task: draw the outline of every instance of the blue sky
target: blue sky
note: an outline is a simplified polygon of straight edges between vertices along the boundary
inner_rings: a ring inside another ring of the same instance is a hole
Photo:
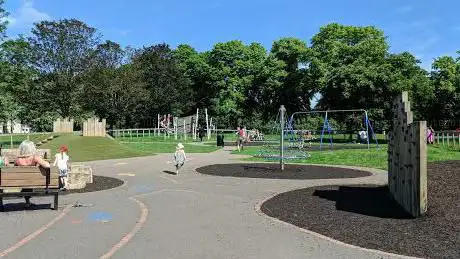
[[[460,20],[456,19],[460,4],[459,0],[446,0],[439,4],[428,0],[408,1],[386,0],[377,1],[363,0],[329,0],[317,1],[295,0],[213,0],[77,0],[6,0],[6,9],[11,13],[10,18],[11,24],[8,31],[10,36],[29,32],[33,22],[46,19],[77,18],[98,29],[105,39],[113,40],[127,46],[140,47],[165,42],[174,47],[182,43],[187,43],[201,51],[210,49],[216,43],[236,39],[249,43],[254,41],[259,42],[269,49],[273,41],[286,36],[298,37],[308,42],[321,26],[333,22],[337,22],[349,25],[373,25],[383,29],[388,37],[392,52],[410,51],[422,60],[424,68],[429,68],[433,58],[442,55],[454,55],[460,48]]]

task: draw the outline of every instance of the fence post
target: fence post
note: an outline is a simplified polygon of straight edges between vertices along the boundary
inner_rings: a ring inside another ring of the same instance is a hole
[[[443,130],[442,135],[442,144],[444,147],[445,143],[445,138],[444,140],[445,134]]]

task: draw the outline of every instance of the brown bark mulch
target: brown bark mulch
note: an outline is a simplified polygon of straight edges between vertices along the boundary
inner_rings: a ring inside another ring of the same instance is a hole
[[[294,179],[298,180],[313,179],[353,178],[370,176],[371,173],[359,170],[309,165],[295,165],[289,164],[285,165],[285,170],[281,172],[279,164],[258,163],[250,164],[246,164],[218,164],[206,166],[196,169],[200,173],[209,175],[229,177],[255,178],[276,179]]]
[[[124,182],[121,180],[116,178],[101,176],[94,175],[93,178],[93,183],[87,183],[85,188],[81,189],[70,190],[62,191],[59,193],[64,195],[66,194],[77,193],[84,193],[93,192],[111,189],[123,185]]]
[[[394,253],[425,258],[460,258],[460,161],[430,163],[428,167],[428,211],[426,215],[417,219],[413,219],[390,197],[386,186],[325,186],[296,190],[280,194],[264,203],[261,209],[265,214],[295,225],[353,245]]]

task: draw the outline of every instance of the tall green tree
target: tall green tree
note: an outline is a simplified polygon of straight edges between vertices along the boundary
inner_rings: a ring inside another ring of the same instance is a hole
[[[159,44],[138,50],[134,56],[133,61],[133,66],[140,74],[140,79],[145,85],[145,89],[149,90],[149,103],[145,108],[144,113],[151,118],[155,118],[157,113],[164,114],[170,113],[174,115],[179,116],[190,113],[193,102],[189,96],[193,96],[190,86],[191,82],[189,78],[185,75],[185,71],[180,67],[178,62],[174,57],[173,52],[167,44]]]
[[[435,96],[432,105],[430,114],[433,119],[441,120],[445,120],[457,118],[460,116],[459,107],[460,109],[460,57],[441,56],[434,61],[432,66],[433,70],[431,73],[431,78],[434,88],[434,92]]]
[[[86,72],[83,76],[83,90],[81,102],[85,110],[92,112],[100,118],[106,118],[110,128],[133,127],[136,125],[129,124],[133,119],[146,104],[149,94],[146,90],[143,83],[139,78],[141,74],[130,64],[125,64],[125,60],[127,53],[119,44],[111,41],[107,41],[97,46],[93,54],[91,63],[92,67],[90,71]]]
[[[79,102],[82,91],[81,83],[79,81],[81,75],[90,68],[91,56],[99,41],[99,36],[95,28],[89,26],[83,22],[75,19],[64,19],[56,21],[43,21],[36,24],[32,31],[32,36],[28,38],[33,55],[32,61],[34,66],[41,74],[46,81],[46,91],[48,91],[49,111],[56,111],[61,117],[72,117],[77,118],[82,115],[82,110]]]
[[[285,63],[285,70],[288,75],[284,78],[282,87],[276,91],[278,98],[277,107],[281,104],[285,105],[288,111],[309,110],[311,105],[310,101],[314,95],[319,89],[319,85],[314,81],[319,77],[315,75],[315,67],[316,61],[311,50],[304,41],[296,38],[288,37],[290,38],[283,38],[274,42],[271,51],[272,55]]]
[[[318,81],[322,83],[320,92],[321,98],[318,106],[322,109],[366,109],[370,111],[370,116],[375,122],[379,123],[378,128],[388,128],[391,116],[391,105],[395,96],[402,91],[408,91],[421,102],[417,107],[420,111],[421,117],[426,110],[426,101],[430,99],[431,90],[426,73],[419,66],[419,62],[410,53],[390,54],[383,31],[371,26],[362,27],[346,26],[334,23],[321,28],[319,33],[312,38],[312,48],[320,64],[322,79]]]
[[[198,109],[211,108],[212,106],[212,100],[217,96],[217,87],[213,82],[216,77],[215,74],[216,71],[208,64],[209,52],[200,53],[190,46],[185,44],[180,44],[173,52],[173,58],[177,61],[179,66],[191,82],[192,95],[191,96],[193,109],[200,108]]]

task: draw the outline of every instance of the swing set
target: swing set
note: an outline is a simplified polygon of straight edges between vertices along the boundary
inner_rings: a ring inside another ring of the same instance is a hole
[[[310,141],[310,147],[312,138],[311,134],[311,130],[300,130],[296,128],[296,119],[301,115],[305,115],[310,116],[316,114],[324,114],[324,120],[323,125],[321,129],[320,139],[320,143],[319,147],[321,151],[325,142],[325,137],[329,136],[329,147],[332,148],[333,144],[333,134],[335,131],[330,124],[330,119],[329,115],[333,113],[363,113],[364,116],[363,121],[363,125],[365,125],[365,129],[361,129],[358,134],[360,142],[364,144],[367,144],[367,148],[370,149],[371,145],[369,136],[372,136],[375,141],[376,146],[378,149],[378,142],[371,123],[369,119],[367,110],[361,109],[352,109],[348,110],[332,110],[320,111],[298,112],[293,113],[288,121],[287,129],[287,133],[293,138],[300,132],[308,131],[308,137],[307,141]],[[303,138],[301,137],[299,143],[300,147],[303,147]],[[291,140],[291,144],[296,141]]]

